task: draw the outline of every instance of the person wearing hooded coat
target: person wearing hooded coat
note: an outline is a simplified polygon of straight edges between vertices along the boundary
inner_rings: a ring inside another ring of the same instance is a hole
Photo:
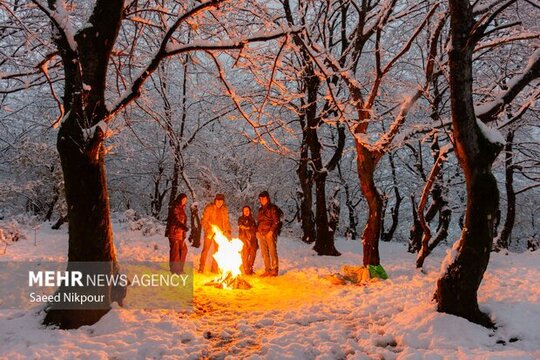
[[[182,193],[175,199],[171,205],[167,221],[167,226],[165,234],[169,239],[170,251],[170,260],[169,258],[170,270],[172,273],[179,274],[183,273],[185,260],[186,258],[188,249],[185,243],[186,234],[188,230],[187,223],[187,217],[185,209],[188,199],[186,194]]]
[[[251,209],[248,205],[242,208],[242,215],[238,219],[239,238],[244,244],[242,251],[243,270],[246,275],[253,275],[253,267],[258,246],[256,235],[257,225],[255,220],[253,217]]]

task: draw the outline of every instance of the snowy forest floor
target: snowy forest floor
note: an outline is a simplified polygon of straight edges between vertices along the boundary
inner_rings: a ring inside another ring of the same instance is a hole
[[[336,245],[343,255],[339,257],[319,257],[297,238],[281,237],[278,244],[281,277],[273,278],[247,277],[253,288],[249,290],[221,290],[203,285],[212,277],[195,275],[193,309],[180,311],[162,310],[147,311],[115,307],[95,325],[67,331],[44,328],[40,325],[43,315],[38,307],[30,311],[0,310],[0,357],[8,359],[37,358],[142,359],[257,358],[274,359],[540,359],[540,252],[507,255],[494,253],[479,292],[479,299],[482,309],[490,313],[499,328],[495,331],[486,329],[454,316],[437,313],[431,300],[445,249],[441,248],[426,260],[426,274],[414,270],[414,254],[408,254],[403,243],[381,243],[381,259],[391,279],[364,286],[335,286],[322,277],[338,271],[342,265],[359,265],[362,261],[361,243],[338,239]],[[50,230],[45,223],[37,233],[37,246],[33,240],[21,240],[8,247],[6,255],[0,256],[0,261],[64,260],[67,252],[67,232]],[[160,235],[145,237],[138,231],[130,231],[115,223],[115,242],[120,260],[168,261],[168,240]],[[196,263],[201,249],[189,248],[188,259]],[[258,253],[256,268],[261,273],[262,262]]]

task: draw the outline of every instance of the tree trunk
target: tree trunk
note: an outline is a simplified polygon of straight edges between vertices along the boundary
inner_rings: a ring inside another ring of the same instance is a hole
[[[307,107],[305,111],[306,123],[304,130],[306,133],[306,143],[309,149],[311,156],[311,163],[313,167],[313,174],[315,186],[316,200],[316,210],[315,214],[316,236],[314,248],[318,255],[337,256],[341,255],[334,246],[334,235],[329,229],[326,195],[326,181],[329,169],[332,170],[332,166],[325,167],[323,164],[322,153],[322,147],[319,141],[317,130],[321,123],[317,115],[317,100],[320,81],[310,66],[305,76],[307,98],[306,101]],[[339,151],[340,150],[336,150],[336,155]]]
[[[167,70],[166,63],[162,63],[160,66],[161,71],[160,74],[160,79],[162,90],[160,94],[162,98],[164,106],[163,110],[164,110],[166,129],[166,133],[169,139],[169,144],[173,151],[173,170],[171,180],[170,192],[167,209],[167,227],[169,226],[168,222],[170,218],[169,214],[171,213],[173,205],[178,193],[179,180],[180,174],[180,163],[181,149],[180,140],[177,136],[173,126],[173,111],[169,100],[168,91]],[[184,70],[184,78],[187,76]],[[185,99],[185,92],[184,94],[183,93]]]
[[[363,263],[365,266],[370,265],[380,265],[379,246],[378,246],[381,230],[381,225],[383,200],[374,182],[374,172],[380,156],[371,152],[360,143],[356,141],[357,157],[357,168],[362,192],[368,204],[369,211],[367,221],[362,235],[363,253]]]
[[[416,268],[422,268],[426,257],[430,254],[433,248],[442,240],[446,233],[449,224],[442,222],[449,219],[447,212],[450,210],[446,207],[447,203],[443,196],[440,184],[443,180],[440,172],[447,155],[450,150],[446,149],[441,150],[435,138],[434,145],[431,149],[435,151],[435,162],[424,187],[418,208],[418,219],[423,232],[423,236],[421,248],[418,255],[416,263]],[[446,212],[444,216],[441,214],[439,218],[439,230],[434,241],[430,244],[432,237],[430,226],[430,221],[434,218],[435,214],[444,208]],[[424,211],[427,201],[428,195],[431,191],[432,203],[426,214],[424,217]]]
[[[60,195],[60,190],[61,192],[60,186],[56,185],[54,185],[53,191],[54,193],[53,198],[49,204],[47,206],[47,212],[44,219],[46,221],[50,221],[54,212],[54,209],[59,199]]]
[[[101,262],[101,266],[96,265],[92,272],[109,276],[117,275],[118,269],[109,210],[109,200],[104,163],[105,152],[102,144],[105,136],[104,128],[95,126],[106,117],[105,95],[107,68],[111,52],[120,27],[123,4],[121,0],[97,1],[87,25],[75,35],[76,49],[72,47],[66,36],[56,29],[54,40],[62,58],[65,78],[63,99],[66,115],[59,129],[57,144],[62,166],[68,215],[69,229],[68,270],[78,268],[77,262]],[[56,325],[63,329],[72,328],[94,324],[110,309],[111,302],[118,301],[120,305],[125,294],[125,288],[116,288],[112,286],[103,286],[88,288],[62,288],[58,291],[81,292],[103,295],[104,299],[99,309],[91,310],[80,306],[67,310],[58,308],[50,303],[43,323]],[[56,1],[48,0],[48,6],[52,11],[56,11]]]
[[[448,237],[448,230],[451,218],[452,211],[445,204],[441,211],[440,210],[438,227],[435,236],[427,238],[428,241],[426,242],[425,249],[423,244],[417,259],[416,266],[418,268],[422,268],[425,260],[431,253],[435,248],[435,247]],[[433,239],[430,243],[429,241],[429,240]]]
[[[355,207],[352,202],[349,185],[344,178],[341,169],[340,165],[338,165],[338,173],[343,187],[345,191],[345,204],[347,208],[348,212],[348,216],[349,224],[345,232],[345,236],[354,241],[357,237],[357,219],[355,213]]]
[[[477,299],[477,292],[488,264],[491,250],[493,231],[492,222],[498,207],[497,186],[496,181],[491,172],[489,167],[470,169],[470,174],[467,178],[467,208],[465,216],[465,224],[457,250],[457,256],[449,266],[444,274],[437,282],[436,298],[438,311],[463,317],[473,322],[489,327],[493,325],[488,316],[479,310]]]
[[[428,247],[429,252],[432,252],[433,250],[438,244],[446,239],[448,235],[448,230],[451,219],[452,210],[445,204],[443,208],[440,212],[439,220],[439,224],[437,229],[437,233]]]
[[[413,224],[410,229],[409,241],[408,248],[408,252],[415,253],[419,251],[421,247],[421,242],[423,231],[418,217],[417,208],[414,197],[414,194],[411,194],[411,204],[413,219]]]
[[[158,174],[154,178],[154,191],[151,197],[151,216],[157,219],[159,219],[160,214],[163,207],[164,200],[168,189],[161,191],[161,185],[164,173],[164,169],[162,164],[159,164],[158,169]]]
[[[344,235],[352,240],[356,240],[358,236],[357,227],[357,220],[354,206],[353,206],[348,185],[345,185],[345,191],[346,201],[345,203],[348,210],[348,220],[349,222],[346,230]]]
[[[299,120],[302,132],[302,141],[300,153],[299,165],[297,171],[301,188],[300,201],[300,216],[303,230],[302,241],[309,243],[316,242],[317,236],[313,211],[313,173],[309,168],[310,159],[308,142],[309,132],[317,130],[309,128],[314,123],[317,111],[317,93],[320,83],[314,72],[313,66],[309,54],[303,46],[303,43],[298,34],[293,34],[292,39],[297,46],[302,49],[300,61],[303,71],[299,82],[304,96],[300,99]],[[286,20],[289,26],[296,26],[290,4],[288,0],[282,2]]]
[[[496,242],[496,249],[508,249],[510,243],[510,239],[515,220],[516,210],[516,196],[513,185],[513,175],[514,171],[513,156],[513,142],[514,132],[509,130],[506,137],[505,152],[505,186],[507,198],[507,208],[505,221],[500,234]]]
[[[339,251],[335,248],[334,241],[334,234],[330,229],[328,217],[326,197],[326,179],[327,175],[324,171],[315,175],[316,203],[316,215],[315,213],[316,231],[317,235],[314,248],[318,255],[337,256],[341,255]]]
[[[309,160],[308,147],[306,143],[305,122],[301,118],[301,122],[303,130],[303,140],[300,153],[299,166],[298,164],[297,173],[299,180],[301,189],[300,200],[300,217],[302,230],[303,232],[301,240],[307,243],[313,243],[316,238],[316,234],[314,216],[312,208],[313,206],[313,173],[309,169]]]
[[[399,189],[396,171],[395,164],[393,159],[393,155],[389,152],[389,160],[391,168],[392,177],[394,185],[394,190],[395,200],[394,207],[391,208],[391,214],[392,222],[390,227],[387,232],[384,230],[384,226],[380,225],[382,229],[381,240],[388,242],[392,239],[399,222],[399,212],[401,203],[403,199],[400,194]]]
[[[61,160],[64,178],[66,199],[68,211],[69,244],[68,251],[68,271],[78,267],[72,263],[79,262],[99,262],[103,263],[98,272],[107,275],[114,275],[118,269],[109,210],[109,200],[104,163],[104,151],[98,134],[84,152],[79,145],[84,143],[83,134],[75,119],[68,119],[59,131],[57,146]],[[121,302],[125,292],[121,289],[116,289],[111,286],[103,286],[83,290],[98,295],[104,295],[103,309],[56,309],[54,304],[49,305],[44,323],[57,325],[63,329],[77,328],[81,326],[95,324],[109,309],[109,305],[114,301]],[[78,288],[66,288],[60,287],[59,292],[78,292]]]
[[[190,233],[189,240],[193,247],[198,248],[200,247],[201,231],[202,231],[201,226],[201,220],[198,213],[198,205],[199,204],[195,203],[191,205],[190,212],[190,223],[191,229]]]
[[[336,233],[339,225],[340,217],[340,211],[341,205],[339,199],[340,186],[335,188],[335,189],[331,197],[328,211],[329,215],[329,227],[332,233],[332,237]]]
[[[498,190],[496,180],[491,171],[492,164],[501,149],[501,145],[488,141],[477,123],[473,104],[472,81],[472,55],[475,43],[471,37],[474,20],[469,0],[450,0],[451,40],[449,55],[449,68],[452,122],[456,154],[465,176],[467,195],[467,202],[464,225],[460,239],[456,247],[457,253],[449,262],[448,267],[438,281],[435,296],[438,311],[456,315],[487,327],[494,325],[488,316],[479,310],[477,298],[477,292],[488,264],[493,240],[494,225],[499,203]]]
[[[174,153],[173,154],[173,169],[171,181],[171,185],[168,204],[167,215],[167,222],[170,219],[169,214],[173,209],[173,205],[176,198],[178,194],[178,190],[180,174],[180,156],[179,158],[180,147],[176,139],[173,148]],[[173,136],[171,133],[169,136]],[[171,139],[171,143],[173,142]],[[167,227],[169,224],[167,223]]]

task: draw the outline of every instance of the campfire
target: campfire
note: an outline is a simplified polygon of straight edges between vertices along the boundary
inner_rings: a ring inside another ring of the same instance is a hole
[[[243,247],[243,243],[240,239],[234,238],[229,240],[221,231],[218,227],[213,225],[213,228],[215,235],[214,239],[218,247],[213,256],[218,265],[220,276],[216,278],[206,285],[209,285],[225,289],[247,289],[251,288],[251,285],[241,277],[242,259],[241,252]]]

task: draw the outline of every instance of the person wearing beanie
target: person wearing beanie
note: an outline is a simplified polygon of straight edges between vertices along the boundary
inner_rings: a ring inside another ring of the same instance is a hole
[[[169,263],[171,272],[177,274],[182,274],[188,249],[185,243],[186,234],[188,230],[187,223],[187,218],[185,209],[188,199],[186,194],[182,193],[174,200],[169,211],[165,236],[169,237],[170,253]]]
[[[280,219],[280,212],[277,207],[271,203],[269,194],[266,190],[259,194],[259,201],[261,205],[258,211],[258,222],[256,235],[258,240],[264,262],[265,270],[261,276],[277,276],[278,274],[279,263],[277,251],[277,238]]]
[[[218,267],[212,253],[209,252],[213,244],[213,252],[215,252],[217,245],[214,239],[215,234],[212,225],[217,226],[225,236],[230,237],[231,231],[229,220],[228,210],[225,204],[224,195],[218,193],[215,197],[214,201],[207,205],[203,211],[202,220],[202,224],[204,236],[203,248],[201,254],[199,268],[199,273],[204,273],[208,254],[211,258],[211,273],[218,273]]]

